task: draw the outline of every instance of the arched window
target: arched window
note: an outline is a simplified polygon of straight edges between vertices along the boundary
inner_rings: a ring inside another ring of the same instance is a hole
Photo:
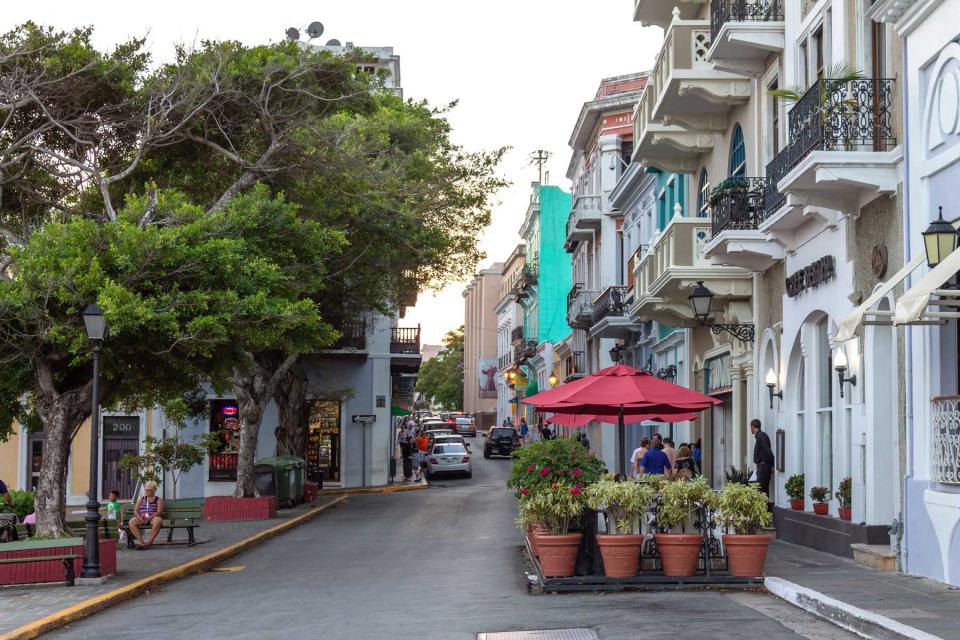
[[[731,142],[729,162],[729,177],[746,177],[746,168],[745,163],[746,159],[744,139],[741,127],[738,122],[734,127]]]
[[[707,170],[703,168],[700,173],[699,179],[698,190],[697,215],[702,218],[707,217],[709,213],[709,206],[710,208],[709,198],[710,184]]]

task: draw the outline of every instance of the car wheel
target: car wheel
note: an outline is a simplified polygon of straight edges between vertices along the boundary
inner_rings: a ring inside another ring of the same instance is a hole
[[[466,472],[465,476],[467,479],[471,479],[472,477],[472,470]]]
[[[488,449],[484,449],[484,451],[483,455],[485,459],[489,459],[491,456],[491,451]]]

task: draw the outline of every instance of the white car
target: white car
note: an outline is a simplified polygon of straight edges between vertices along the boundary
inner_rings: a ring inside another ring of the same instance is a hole
[[[448,443],[446,444],[434,444],[427,458],[427,477],[430,478],[439,473],[463,473],[468,478],[472,478],[472,470],[470,456],[464,445],[459,443]]]
[[[452,434],[445,434],[435,435],[433,438],[432,444],[452,444],[450,443],[462,444],[467,449],[468,455],[470,452],[470,445],[464,438],[462,435],[450,433]]]

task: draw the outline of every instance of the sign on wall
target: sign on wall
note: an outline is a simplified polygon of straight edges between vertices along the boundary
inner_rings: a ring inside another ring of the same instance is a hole
[[[496,358],[480,358],[478,361],[478,378],[479,390],[481,393],[486,392],[496,393],[496,375],[498,371],[498,364]]]
[[[788,276],[785,282],[788,296],[795,297],[806,290],[820,286],[836,276],[835,257],[827,255]]]

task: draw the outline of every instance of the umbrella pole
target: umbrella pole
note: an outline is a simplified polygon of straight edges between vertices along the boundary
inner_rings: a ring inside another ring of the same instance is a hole
[[[617,441],[618,457],[618,462],[617,467],[622,479],[625,478],[625,426],[623,405],[621,405],[619,409],[618,420],[618,437]]]

